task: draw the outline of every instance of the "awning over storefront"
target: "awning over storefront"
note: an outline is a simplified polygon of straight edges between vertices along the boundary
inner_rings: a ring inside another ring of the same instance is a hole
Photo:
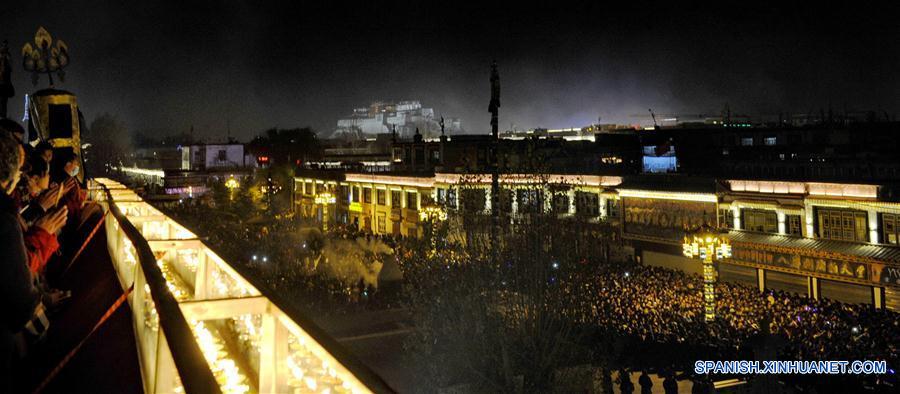
[[[734,230],[729,233],[733,248],[732,262],[790,272],[801,273],[813,276],[861,283],[900,286],[900,248],[888,246],[765,234]]]

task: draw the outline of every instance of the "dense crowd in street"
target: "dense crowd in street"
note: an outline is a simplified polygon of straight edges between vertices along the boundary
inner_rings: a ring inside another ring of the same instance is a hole
[[[704,321],[701,277],[677,271],[627,262],[598,264],[584,274],[592,276],[576,281],[582,289],[568,289],[578,292],[583,323],[608,333],[618,334],[645,351],[630,355],[621,365],[660,371],[672,368],[687,370],[686,361],[703,355],[708,359],[748,359],[759,351],[766,332],[774,334],[769,343],[776,348],[778,357],[787,360],[887,360],[889,366],[897,366],[900,338],[900,315],[893,312],[774,291],[760,292],[757,288],[723,281],[717,284],[717,319],[710,323]],[[199,233],[208,234],[210,243],[231,261],[245,261],[274,287],[291,293],[294,299],[305,307],[323,311],[351,313],[363,304],[371,306],[376,290],[360,285],[343,283],[310,270],[306,261],[314,257],[318,247],[315,237],[292,238],[288,235],[316,225],[293,218],[277,218],[249,226],[221,215],[222,220],[210,220],[211,215],[203,214],[210,208],[200,204],[186,203],[168,211],[176,217],[197,228]],[[459,261],[458,249],[440,248],[437,256],[421,259],[427,243],[368,234],[351,225],[333,225],[329,233],[316,236],[334,239],[376,238],[391,246],[396,252],[393,257],[401,267],[442,258],[442,253],[456,253],[454,259]],[[267,265],[251,258],[248,253],[263,255],[271,262]]]
[[[717,320],[709,325],[703,320],[702,278],[665,268],[630,264],[605,267],[597,270],[595,280],[583,282],[592,286],[583,293],[592,309],[595,322],[652,342],[712,345],[719,349],[722,355],[734,357],[747,340],[760,333],[768,321],[770,333],[783,336],[785,343],[783,353],[788,359],[807,360],[836,359],[887,360],[897,366],[900,341],[900,313],[874,309],[869,306],[845,304],[824,299],[817,300],[793,294],[768,290],[762,293],[758,289],[724,281],[717,284]]]
[[[851,305],[824,299],[817,300],[795,294],[769,290],[762,292],[755,288],[735,283],[721,282],[716,285],[717,303],[716,321],[709,323],[704,322],[702,277],[669,269],[636,264],[606,266],[594,271],[592,280],[579,282],[587,285],[582,294],[590,313],[591,323],[615,333],[635,338],[648,353],[629,355],[631,365],[640,368],[667,368],[680,366],[682,370],[690,370],[689,362],[698,359],[752,359],[764,351],[765,342],[780,360],[886,360],[890,368],[896,368],[900,359],[900,314],[863,305]],[[647,347],[647,342],[659,345],[652,349]]]

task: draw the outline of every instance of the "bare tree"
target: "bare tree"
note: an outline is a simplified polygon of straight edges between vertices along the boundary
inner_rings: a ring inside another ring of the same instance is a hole
[[[485,208],[483,186],[464,179],[458,189],[460,204],[452,210],[448,222],[438,224],[438,232],[446,232],[436,253],[424,253],[428,244],[411,248],[414,252],[405,262],[409,301],[415,317],[417,330],[409,344],[429,369],[433,380],[440,388],[464,383],[473,392],[550,392],[561,384],[571,367],[582,365],[606,365],[609,360],[600,354],[611,352],[608,341],[599,341],[594,325],[588,324],[592,310],[582,293],[593,264],[606,264],[604,250],[611,245],[611,231],[602,223],[593,223],[588,218],[553,209],[553,200],[561,206],[573,185],[552,184],[548,176],[533,170],[525,179],[513,180],[517,188],[501,190],[499,199],[500,235],[493,247],[491,241],[492,219]],[[508,206],[514,197],[520,213],[513,214]]]
[[[91,174],[98,175],[106,174],[109,166],[116,166],[127,160],[126,156],[132,149],[132,140],[131,135],[124,124],[115,115],[104,113],[93,120],[83,139],[91,145],[87,148],[84,156],[86,168]]]

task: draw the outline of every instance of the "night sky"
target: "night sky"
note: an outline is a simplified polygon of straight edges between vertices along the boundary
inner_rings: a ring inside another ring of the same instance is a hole
[[[502,87],[501,128],[579,127],[603,118],[604,123],[636,123],[651,107],[658,113],[719,114],[728,103],[733,113],[758,114],[855,110],[872,110],[900,115],[900,28],[898,8],[872,8],[856,1],[853,8],[827,10],[822,2],[787,9],[636,5],[624,10],[597,2],[576,6],[550,1],[547,8],[471,5],[440,6],[421,1],[389,6],[348,4],[326,8],[290,4],[261,6],[258,1],[193,2],[111,1],[7,1],[0,5],[0,39],[10,40],[17,94],[10,110],[21,111],[24,92],[33,91],[29,75],[22,71],[20,49],[41,25],[69,44],[72,61],[65,82],[57,86],[77,93],[88,122],[105,111],[118,116],[131,130],[166,134],[196,129],[196,134],[210,140],[223,139],[230,124],[232,136],[246,139],[267,128],[310,126],[329,135],[338,118],[374,100],[419,99],[439,115],[461,118],[468,133],[489,132],[489,64],[494,58],[500,65]]]

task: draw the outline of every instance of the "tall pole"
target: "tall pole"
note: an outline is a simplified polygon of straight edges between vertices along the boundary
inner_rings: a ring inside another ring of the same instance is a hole
[[[705,321],[710,322],[715,320],[716,310],[716,306],[715,287],[717,279],[715,263],[714,262],[715,252],[715,245],[711,244],[706,246],[707,250],[703,262],[704,292],[704,303],[705,307],[704,313]]]
[[[500,220],[499,222],[499,173],[498,154],[499,140],[498,119],[500,103],[500,86],[499,73],[496,61],[493,61],[491,68],[491,98],[489,106],[489,111],[491,115],[492,139],[490,148],[491,172],[491,204],[492,218],[490,238],[493,263],[497,264],[498,241]]]
[[[725,234],[705,224],[698,229],[685,236],[683,244],[683,254],[690,258],[700,258],[702,262],[703,286],[704,316],[706,322],[713,322],[716,317],[716,300],[715,287],[718,277],[717,260],[731,258],[731,247]]]

